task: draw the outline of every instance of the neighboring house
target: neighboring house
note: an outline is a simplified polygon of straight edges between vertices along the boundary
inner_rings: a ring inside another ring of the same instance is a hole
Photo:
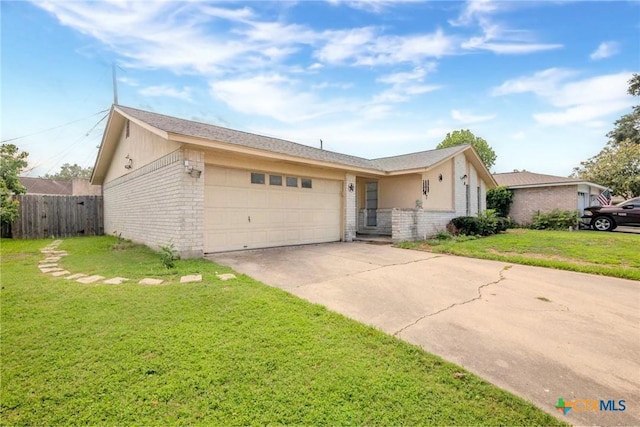
[[[352,241],[358,233],[387,234],[395,241],[425,238],[444,228],[453,217],[476,213],[485,208],[486,189],[496,187],[495,182],[473,148],[468,145],[371,160],[315,148],[291,142],[167,116],[122,106],[114,106],[111,111],[93,173],[92,183],[104,185],[105,234],[114,234],[155,247],[172,243],[183,257],[200,257],[204,253],[336,241]]]
[[[41,178],[23,177],[19,177],[20,183],[27,189],[26,194],[51,195],[102,195],[102,188],[98,185],[92,185],[88,179],[76,178],[72,180],[60,180]]]
[[[495,181],[501,186],[505,186],[513,191],[513,201],[508,215],[519,224],[530,224],[534,215],[539,212],[545,212],[555,209],[577,211],[581,216],[586,207],[596,204],[596,198],[606,187],[579,179],[540,174],[529,172],[494,173]]]

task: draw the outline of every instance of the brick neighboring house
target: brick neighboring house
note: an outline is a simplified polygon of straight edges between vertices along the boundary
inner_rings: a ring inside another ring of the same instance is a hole
[[[200,257],[205,253],[338,241],[351,241],[360,233],[389,235],[394,241],[420,239],[436,234],[454,217],[485,210],[486,189],[496,187],[495,181],[472,146],[468,145],[375,159],[368,159],[334,152],[279,139],[181,119],[123,106],[115,105],[111,110],[92,176],[92,183],[104,185],[105,235],[114,233],[152,247],[173,243],[182,257]]]
[[[98,196],[102,195],[102,187],[99,185],[92,185],[89,179],[76,178],[72,180],[59,180],[42,178],[28,177],[19,177],[19,181],[27,190],[26,194],[41,195],[94,195]]]
[[[596,198],[606,187],[579,179],[540,174],[529,172],[494,173],[494,178],[499,186],[505,186],[513,192],[513,201],[508,215],[519,224],[527,224],[532,222],[532,218],[536,213],[550,211],[554,209],[567,210],[577,210],[581,217],[584,208],[596,204]]]

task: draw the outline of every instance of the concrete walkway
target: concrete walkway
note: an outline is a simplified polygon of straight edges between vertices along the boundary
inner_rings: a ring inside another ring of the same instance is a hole
[[[362,243],[336,243],[211,255],[210,259],[308,300],[399,337],[466,368],[493,383],[532,401],[539,407],[572,424],[625,425],[640,425],[640,282],[520,265],[427,253]],[[582,399],[626,401],[626,411],[609,412],[572,410],[566,416],[554,408],[560,397],[567,401]]]

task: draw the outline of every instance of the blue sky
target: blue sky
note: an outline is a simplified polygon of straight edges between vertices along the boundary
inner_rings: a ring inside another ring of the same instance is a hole
[[[486,139],[498,155],[494,173],[517,169],[566,176],[582,161],[601,151],[613,122],[638,102],[626,93],[628,78],[640,69],[640,2],[512,1],[328,1],[284,2],[208,2],[72,1],[2,2],[1,136],[29,152],[30,176],[56,172],[64,162],[93,166],[105,121],[95,126],[113,102],[111,63],[117,63],[119,104],[318,146],[321,138],[325,149],[372,158],[435,148],[448,132],[465,128]]]

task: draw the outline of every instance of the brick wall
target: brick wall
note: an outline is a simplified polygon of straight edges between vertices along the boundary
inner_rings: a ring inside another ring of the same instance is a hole
[[[517,189],[513,190],[514,194],[513,201],[508,215],[519,224],[527,224],[531,223],[533,215],[539,211],[544,212],[549,211],[555,208],[562,210],[577,210],[578,202],[577,185],[528,188]]]
[[[396,242],[411,240],[422,240],[433,237],[439,231],[446,230],[446,226],[450,220],[457,216],[455,211],[430,211],[419,209],[392,209],[392,223],[393,227],[392,240]]]
[[[183,258],[201,257],[203,253],[204,221],[204,157],[202,152],[187,150],[177,150],[154,161],[128,174],[115,179],[104,185],[104,216],[105,234],[117,234],[132,241],[145,244],[155,249],[160,245],[172,243]],[[191,177],[185,169],[184,162],[187,158],[194,168],[203,171],[200,178]]]
[[[366,226],[365,209],[360,209],[358,213],[358,227],[357,232],[361,234],[391,235],[392,235],[392,209],[377,209],[377,223],[376,227]]]
[[[345,186],[343,190],[345,195],[344,200],[344,232],[343,241],[350,242],[355,239],[358,226],[357,227],[356,202],[357,189],[356,186],[356,176],[351,174],[346,174],[344,184]],[[353,191],[349,191],[349,186],[353,184]]]

